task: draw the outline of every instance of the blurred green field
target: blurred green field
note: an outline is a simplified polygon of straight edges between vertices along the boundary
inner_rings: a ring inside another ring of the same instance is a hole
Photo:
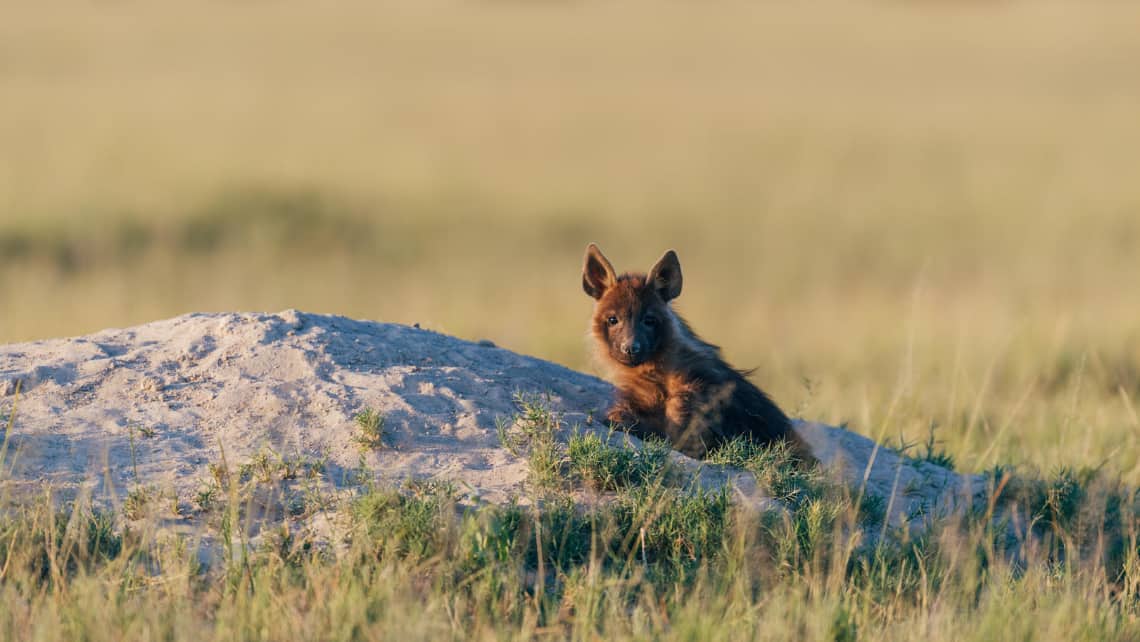
[[[587,241],[597,241],[621,269],[646,269],[668,246],[678,250],[687,280],[678,307],[701,332],[792,411],[890,440],[924,440],[930,428],[964,471],[1009,461],[1041,470],[1098,465],[1140,483],[1140,300],[1136,286],[1140,240],[1140,9],[1130,3],[726,3],[712,7],[690,3],[216,3],[192,5],[78,4],[9,8],[0,29],[0,342],[22,341],[144,322],[191,311],[295,308],[426,326],[589,370],[585,332],[591,304],[578,285],[581,253]]]

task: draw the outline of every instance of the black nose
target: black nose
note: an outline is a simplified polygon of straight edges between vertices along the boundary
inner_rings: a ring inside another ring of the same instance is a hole
[[[631,343],[625,344],[622,348],[623,353],[628,355],[635,356],[641,353],[642,345],[638,342]]]

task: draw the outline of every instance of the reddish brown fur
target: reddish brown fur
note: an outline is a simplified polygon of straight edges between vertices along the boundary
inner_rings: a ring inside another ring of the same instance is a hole
[[[594,244],[587,247],[583,271],[583,289],[596,300],[592,329],[602,361],[611,367],[618,394],[607,416],[610,421],[640,436],[654,435],[666,438],[677,450],[694,457],[703,457],[708,450],[736,436],[748,435],[761,444],[786,439],[803,460],[812,460],[809,450],[793,431],[786,415],[761,391],[721,358],[719,348],[699,339],[684,320],[673,311],[668,302],[680,294],[682,279],[676,254],[669,250],[648,274],[618,274]]]

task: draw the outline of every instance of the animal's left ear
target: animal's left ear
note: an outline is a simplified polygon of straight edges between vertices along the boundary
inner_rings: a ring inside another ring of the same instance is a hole
[[[674,250],[669,250],[651,269],[648,276],[649,283],[651,283],[663,300],[668,301],[680,296],[682,288],[682,275],[678,258]]]

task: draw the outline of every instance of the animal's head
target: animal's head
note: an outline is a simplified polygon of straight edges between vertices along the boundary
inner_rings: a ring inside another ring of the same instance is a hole
[[[677,255],[671,249],[652,267],[648,274],[630,273],[617,275],[610,263],[595,244],[591,243],[586,249],[582,278],[583,290],[596,300],[592,331],[595,337],[605,348],[612,359],[618,363],[632,367],[649,361],[656,357],[674,329],[673,316],[667,304],[681,293],[682,275]]]

